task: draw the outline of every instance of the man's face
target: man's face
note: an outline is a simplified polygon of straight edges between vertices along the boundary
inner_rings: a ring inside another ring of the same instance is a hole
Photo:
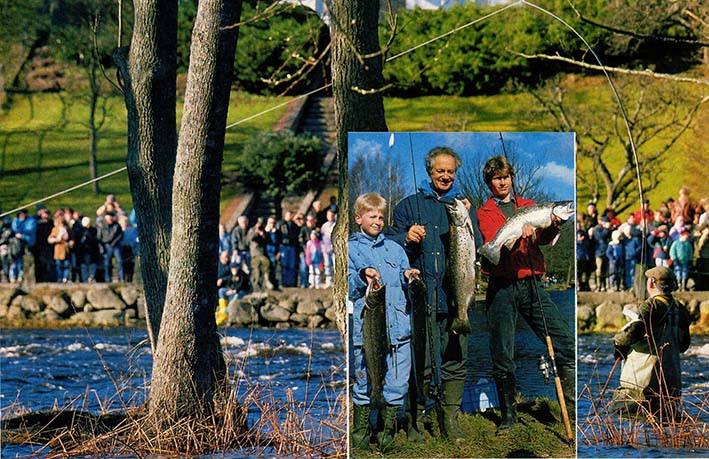
[[[355,215],[355,223],[360,226],[364,233],[374,238],[380,234],[384,226],[384,217],[381,211],[377,210],[372,210],[365,212],[361,215]]]
[[[309,217],[306,217],[306,226],[310,228],[314,227],[316,222],[315,223],[315,218],[311,216],[307,216]]]
[[[456,169],[455,159],[451,156],[446,154],[442,154],[435,157],[433,162],[433,166],[430,173],[430,177],[432,181],[434,189],[440,192],[444,193],[450,190],[454,182]]]
[[[506,173],[500,172],[495,174],[492,178],[490,182],[490,188],[493,196],[499,199],[505,199],[510,195],[512,183],[512,179],[510,175]]]

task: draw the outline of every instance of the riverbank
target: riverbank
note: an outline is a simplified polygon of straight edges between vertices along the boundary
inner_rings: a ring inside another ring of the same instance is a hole
[[[616,332],[628,321],[622,312],[625,306],[629,305],[636,310],[639,302],[631,292],[577,292],[577,330],[579,334],[603,332]],[[688,311],[691,319],[690,334],[709,334],[709,291],[687,291],[685,292],[674,292],[673,296],[684,304]]]
[[[74,328],[78,327],[101,328],[124,326],[129,327],[146,327],[145,300],[142,286],[137,284],[75,284],[42,283],[31,286],[18,286],[11,284],[0,284],[0,327],[11,328]],[[310,328],[335,328],[335,316],[331,289],[314,289],[286,288],[282,290],[250,294],[240,300],[236,299],[229,304],[229,317],[224,326],[241,327]]]

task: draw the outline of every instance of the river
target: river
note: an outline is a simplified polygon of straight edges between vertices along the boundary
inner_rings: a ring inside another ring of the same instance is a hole
[[[146,401],[151,370],[152,357],[145,330],[118,328],[105,330],[22,330],[4,329],[0,338],[0,406],[4,418],[13,407],[18,405],[31,410],[51,409],[54,405],[72,407],[97,413],[103,410],[120,410],[122,405],[136,406]],[[308,420],[309,428],[321,430],[326,438],[331,433],[324,420],[333,422],[334,410],[340,406],[335,400],[346,386],[344,348],[340,335],[336,330],[262,329],[223,329],[222,344],[239,396],[255,388],[259,388],[263,402],[286,401],[288,391],[292,392],[295,400],[299,402],[300,416]],[[2,444],[2,457],[22,457],[32,453],[33,447]],[[256,407],[249,405],[249,424],[256,422],[260,415]],[[249,457],[250,452],[236,453],[218,456],[225,458]]]

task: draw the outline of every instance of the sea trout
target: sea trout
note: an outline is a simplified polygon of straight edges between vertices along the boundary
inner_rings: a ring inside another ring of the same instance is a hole
[[[479,251],[482,256],[484,256],[495,265],[499,264],[501,248],[504,246],[511,249],[522,234],[522,229],[525,224],[529,224],[535,228],[541,229],[551,227],[552,219],[552,215],[558,217],[564,222],[570,218],[575,212],[572,201],[561,201],[522,207],[517,210],[504,224],[497,232],[494,238],[482,246]]]
[[[463,202],[456,199],[454,205],[446,205],[449,219],[450,247],[447,265],[447,275],[451,281],[454,294],[453,300],[455,311],[449,311],[454,317],[451,327],[452,332],[462,334],[469,334],[472,330],[468,315],[468,307],[474,299],[476,280],[475,264],[476,258],[476,250],[472,223],[468,212]]]
[[[373,280],[367,287],[363,312],[363,349],[366,366],[371,389],[370,398],[370,403],[375,409],[384,407],[383,390],[384,381],[387,368],[386,359],[390,346],[387,330],[386,309],[386,286],[377,280]]]
[[[426,321],[428,320],[427,299],[427,292],[425,284],[419,275],[413,274],[410,277],[408,293],[409,293],[412,339],[413,367],[413,371],[417,400],[423,403],[427,394],[424,393],[424,372],[428,334]]]

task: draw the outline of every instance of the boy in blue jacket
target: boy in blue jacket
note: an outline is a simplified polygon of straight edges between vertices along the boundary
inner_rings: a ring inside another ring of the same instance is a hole
[[[419,273],[418,269],[411,269],[404,249],[398,244],[388,239],[383,235],[386,200],[377,193],[367,193],[358,197],[354,205],[354,219],[360,230],[352,234],[348,241],[348,296],[353,305],[353,331],[351,335],[354,358],[350,365],[356,379],[351,391],[354,408],[353,424],[349,432],[352,448],[367,449],[369,445],[370,427],[370,396],[371,388],[368,383],[366,362],[363,354],[362,321],[366,289],[370,282],[377,280],[386,286],[386,316],[390,347],[386,360],[387,368],[384,381],[383,394],[385,405],[379,412],[383,422],[383,430],[376,435],[381,451],[387,451],[394,442],[394,424],[397,412],[404,403],[408,390],[408,382],[411,365],[411,352],[410,345],[411,335],[410,318],[407,309],[405,291],[407,287],[406,281],[410,275]]]

